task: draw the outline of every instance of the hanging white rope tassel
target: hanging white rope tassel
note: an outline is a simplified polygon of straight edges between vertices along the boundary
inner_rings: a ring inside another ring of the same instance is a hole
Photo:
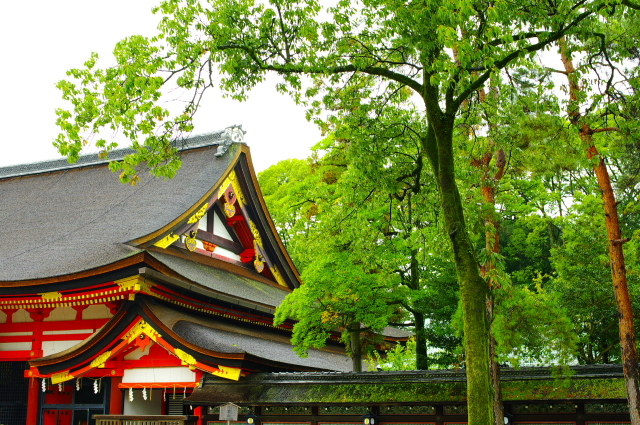
[[[133,388],[129,388],[129,401],[132,402],[133,402],[134,399]]]
[[[146,388],[143,388],[142,393],[143,400],[147,400],[147,393]]]
[[[167,391],[166,386],[163,390],[163,401],[166,401],[166,393]]]
[[[95,394],[98,394],[99,390],[98,385],[98,380],[94,380],[93,385],[93,389]]]
[[[42,392],[46,392],[46,386],[47,388],[46,382],[46,378],[43,378],[41,384]]]
[[[81,387],[81,378],[77,378],[76,381],[75,385],[76,391],[80,391]]]
[[[63,392],[63,385],[62,383],[58,383],[58,392],[61,393]]]

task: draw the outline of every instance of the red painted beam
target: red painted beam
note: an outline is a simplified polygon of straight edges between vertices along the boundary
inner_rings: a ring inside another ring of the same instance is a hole
[[[110,319],[89,319],[85,320],[54,321],[48,322],[40,322],[42,327],[43,332],[46,331],[74,330],[90,329],[97,330],[106,324]],[[24,323],[6,323],[0,324],[0,333],[19,332],[32,332],[35,327],[35,322],[28,322]]]
[[[82,333],[80,334],[64,334],[46,335],[42,335],[41,341],[62,341],[83,340],[94,334],[92,333]],[[30,335],[21,335],[19,336],[0,336],[0,343],[25,342],[32,342],[34,336]]]
[[[176,357],[172,358],[158,359],[125,360],[121,362],[119,361],[107,361],[105,364],[105,368],[116,368],[133,369],[138,368],[161,367],[167,367],[182,366],[182,362]]]
[[[125,371],[119,369],[96,368],[82,374],[81,377],[92,378],[117,377],[122,377]]]
[[[121,383],[122,379],[121,377],[113,377],[111,381],[110,397],[109,410],[109,414],[114,415],[123,415],[123,391],[117,386]]]
[[[176,393],[183,392],[183,388],[195,388],[199,386],[199,382],[166,382],[162,383],[121,383],[117,386],[122,389],[135,388],[133,389],[148,388],[166,388],[171,389],[175,388],[177,390]],[[171,396],[173,392],[168,392],[167,395]]]
[[[13,351],[0,351],[0,360],[5,361],[18,361],[36,358],[44,356],[41,350],[15,350]]]
[[[31,378],[29,381],[29,385],[27,405],[27,415],[25,425],[37,425],[38,419],[40,388],[39,382],[35,378]]]

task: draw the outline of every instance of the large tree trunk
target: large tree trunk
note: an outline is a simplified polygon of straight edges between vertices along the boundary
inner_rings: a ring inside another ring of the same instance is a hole
[[[501,148],[497,152],[495,164],[497,170],[494,174],[491,165],[492,155],[484,155],[487,159],[483,165],[482,192],[484,201],[492,207],[486,210],[484,221],[486,226],[485,247],[487,253],[500,254],[500,246],[499,223],[496,216],[495,207],[496,200],[495,195],[496,186],[504,175],[506,161],[504,152]],[[501,284],[491,277],[496,267],[494,259],[491,256],[483,270],[489,286],[489,298],[487,302],[487,313],[490,329],[490,347],[491,377],[494,390],[494,396],[493,405],[495,425],[504,425],[504,407],[502,399],[500,376],[500,368],[496,358],[497,342],[493,333],[493,326],[495,302],[494,290],[498,288]]]
[[[352,363],[352,368],[354,372],[362,372],[362,342],[360,332],[360,324],[356,324],[348,329],[350,340],[350,344]]]
[[[499,224],[495,212],[495,187],[504,175],[506,161],[503,149],[497,151],[496,163],[497,173],[493,173],[491,162],[494,156],[493,151],[495,143],[489,138],[489,144],[483,156],[472,160],[472,165],[482,171],[481,184],[481,191],[484,201],[491,207],[484,209],[485,237],[485,248],[489,260],[480,266],[481,275],[487,282],[489,289],[489,294],[487,300],[487,317],[489,324],[490,338],[489,342],[491,377],[493,392],[494,425],[504,425],[504,408],[502,398],[499,366],[496,355],[497,341],[493,335],[493,326],[495,303],[494,289],[500,284],[491,279],[492,273],[495,269],[495,262],[491,255],[500,253],[500,239],[498,231]],[[485,89],[478,90],[479,102],[486,102],[487,96]],[[493,128],[492,123],[487,123],[490,135]]]
[[[414,318],[416,343],[416,368],[419,370],[427,370],[429,367],[427,348],[427,343],[425,327],[425,317],[424,313],[412,309],[411,312]],[[418,250],[412,250],[411,255],[410,271],[411,269],[410,281],[407,286],[416,291],[420,290],[420,272],[419,263],[417,258]]]
[[[497,359],[497,341],[493,334],[493,326],[495,303],[494,291],[501,285],[493,278],[496,265],[492,254],[500,254],[499,222],[497,218],[495,209],[496,199],[496,186],[504,176],[506,164],[506,157],[503,149],[498,149],[494,156],[495,142],[490,138],[493,127],[490,123],[486,123],[489,127],[489,143],[485,153],[481,158],[472,160],[472,165],[482,171],[481,182],[481,191],[483,199],[487,206],[484,210],[485,238],[485,249],[489,260],[481,266],[481,275],[486,279],[489,289],[489,295],[487,301],[487,314],[490,330],[490,339],[489,343],[491,372],[491,379],[494,391],[493,408],[495,425],[504,425],[504,409],[502,398],[500,376],[500,369]],[[480,102],[485,102],[487,98],[486,90],[482,89],[478,91]],[[494,165],[492,167],[492,161],[495,157]]]
[[[481,271],[486,280],[489,287],[489,295],[487,301],[487,313],[490,329],[490,339],[489,343],[490,353],[491,377],[494,393],[493,405],[495,425],[504,425],[504,409],[502,401],[500,374],[500,368],[496,358],[497,342],[493,334],[492,328],[494,318],[495,298],[494,291],[500,284],[494,280],[491,276],[496,267],[493,258],[489,257],[488,262],[482,266]],[[486,228],[485,245],[488,255],[500,253],[500,239],[498,231],[499,224],[495,216],[495,183],[501,179],[504,172],[504,164],[498,165],[499,170],[494,179],[489,177],[489,169],[491,156],[490,155],[486,165],[483,181],[482,191],[484,200],[491,206],[491,210],[487,210],[484,219]],[[498,163],[504,156],[504,152],[499,152]]]
[[[446,228],[452,245],[457,274],[459,282],[463,317],[464,343],[466,364],[468,416],[468,425],[485,425],[494,423],[493,401],[494,393],[490,377],[489,326],[486,304],[489,294],[487,283],[481,275],[474,249],[466,228],[462,203],[455,178],[453,139],[453,119],[449,122],[437,129],[432,122],[424,142],[425,151],[431,163],[439,185],[440,199]]]
[[[559,41],[562,61],[569,81],[569,94],[570,98],[568,112],[571,123],[577,128],[588,158],[594,163],[593,167],[602,196],[606,227],[608,236],[608,247],[613,285],[619,316],[619,330],[623,367],[631,420],[632,425],[640,425],[640,392],[638,366],[638,355],[636,345],[634,321],[631,301],[628,288],[623,247],[624,239],[622,238],[615,196],[606,164],[603,157],[599,154],[592,136],[598,131],[593,129],[585,122],[579,109],[579,97],[581,89],[565,38]]]
[[[640,425],[640,392],[638,366],[638,356],[636,344],[634,321],[631,301],[628,288],[623,247],[624,240],[622,238],[616,201],[608,171],[603,157],[598,152],[593,143],[591,133],[580,135],[587,146],[587,156],[591,159],[596,158],[594,169],[602,195],[605,219],[609,243],[608,247],[613,285],[619,316],[619,331],[623,366],[631,419],[633,425]]]
[[[413,312],[415,327],[416,349],[416,369],[421,370],[427,370],[429,367],[429,363],[427,349],[427,341],[425,333],[425,321],[424,314],[417,312]]]

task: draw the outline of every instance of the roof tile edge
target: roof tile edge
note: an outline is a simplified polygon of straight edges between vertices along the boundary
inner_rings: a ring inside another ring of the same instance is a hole
[[[123,148],[114,150],[109,153],[109,159],[104,159],[100,158],[98,153],[94,153],[82,155],[76,163],[70,163],[64,158],[0,167],[0,179],[6,179],[47,173],[64,170],[77,169],[97,165],[106,164],[113,160],[119,160],[123,158],[127,155],[136,152],[131,148]],[[225,146],[224,151],[219,156],[223,155],[232,143],[244,143],[242,139],[238,134],[245,135],[241,125],[233,125],[222,130],[211,132],[192,135],[188,137],[175,139],[172,143],[181,152],[193,149],[211,146],[218,146],[220,151],[220,146]]]

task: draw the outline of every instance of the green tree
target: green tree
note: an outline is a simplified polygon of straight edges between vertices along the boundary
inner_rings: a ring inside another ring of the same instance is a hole
[[[617,325],[616,304],[610,280],[610,268],[607,247],[606,231],[602,209],[602,201],[595,195],[578,195],[568,215],[560,220],[562,231],[562,243],[553,249],[551,258],[556,274],[549,284],[550,290],[559,295],[559,301],[568,313],[575,328],[575,334],[579,339],[578,362],[585,364],[621,362],[621,355]],[[638,312],[637,289],[631,292],[635,301],[634,310]],[[637,278],[631,274],[630,288],[637,288]]]
[[[308,348],[324,346],[335,330],[342,330],[342,340],[353,360],[353,371],[362,371],[363,342],[375,343],[375,334],[381,332],[397,313],[393,303],[398,301],[392,287],[398,284],[387,276],[369,269],[368,265],[355,261],[347,248],[338,249],[326,244],[318,257],[303,273],[303,280],[314,282],[302,286],[288,296],[278,309],[276,315],[276,322],[282,322],[290,317],[296,319],[292,341],[297,352],[305,357]],[[322,249],[321,245],[315,245],[312,249]]]
[[[377,128],[379,121],[371,126],[356,126],[371,133],[369,137],[361,134],[353,139],[329,138],[317,146],[325,152],[322,157],[315,156],[305,163],[305,174],[283,168],[289,161],[279,163],[259,175],[265,198],[279,229],[286,228],[289,248],[300,266],[305,287],[319,286],[321,292],[331,286],[325,282],[332,279],[336,268],[326,262],[330,252],[349,250],[353,264],[367,264],[370,269],[396,283],[394,287],[370,287],[371,296],[376,297],[378,290],[386,291],[378,297],[406,311],[392,322],[395,326],[411,327],[416,333],[417,368],[426,369],[446,358],[442,351],[449,352],[456,344],[450,333],[445,331],[457,304],[457,284],[448,253],[442,251],[441,233],[439,229],[437,199],[431,178],[419,164],[419,142],[397,143],[402,135]],[[316,290],[308,289],[288,298],[279,309],[285,311],[294,300],[298,310],[311,309],[322,310],[334,316],[346,313],[325,302],[319,304]],[[310,321],[298,324],[293,333],[318,333],[320,342],[327,335],[318,327],[313,327]],[[363,149],[378,149],[377,160],[363,161]],[[427,355],[427,346],[441,349],[432,361]],[[342,128],[340,134],[356,136],[354,131]],[[370,337],[366,329],[361,329],[362,337]],[[398,319],[406,317],[408,313],[411,318],[400,323]],[[349,262],[342,262],[340,267],[349,267]],[[293,336],[304,346],[306,341]],[[367,309],[366,300],[359,308]],[[377,314],[390,320],[390,315]],[[396,143],[387,143],[388,137]]]
[[[69,71],[76,82],[63,81],[59,85],[73,110],[58,110],[58,123],[64,132],[55,141],[61,153],[75,159],[86,140],[83,133],[120,129],[132,142],[136,153],[111,167],[122,171],[122,180],[136,182],[136,165],[145,160],[157,175],[172,176],[180,164],[169,141],[192,128],[191,119],[204,92],[213,85],[212,73],[222,74],[221,88],[238,100],[270,71],[283,77],[282,90],[291,92],[298,101],[309,97],[311,108],[322,108],[321,100],[330,107],[353,95],[372,101],[406,100],[411,91],[420,105],[425,128],[420,137],[437,183],[446,231],[449,236],[458,275],[464,319],[470,425],[494,422],[489,365],[489,328],[485,305],[489,290],[481,274],[468,232],[456,178],[453,142],[455,120],[462,104],[496,74],[566,35],[589,29],[595,20],[605,20],[626,8],[608,0],[541,2],[430,1],[405,3],[392,0],[367,0],[360,4],[344,0],[325,8],[313,0],[302,2],[283,0],[257,4],[247,0],[227,1],[165,0],[156,11],[163,13],[159,35],[152,38],[133,36],[116,45],[117,67],[105,70],[96,68],[95,57],[86,62],[86,68]],[[173,115],[159,104],[161,88],[170,82],[194,94],[183,110]],[[357,115],[371,108],[340,110],[340,114]],[[114,146],[101,138],[96,143],[106,150]]]

